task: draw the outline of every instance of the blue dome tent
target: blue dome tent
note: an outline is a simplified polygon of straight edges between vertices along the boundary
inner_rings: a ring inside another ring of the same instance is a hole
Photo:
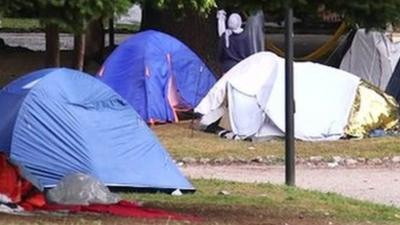
[[[62,69],[46,69],[28,74],[4,87],[0,92],[0,149],[9,156],[10,160],[20,167],[24,176],[40,189],[55,186],[63,176],[73,173],[81,172],[94,177],[108,186],[174,190],[194,190],[193,186],[185,178],[178,169],[167,152],[160,144],[155,136],[140,117],[129,104],[110,88],[96,79],[81,72],[64,68]]]
[[[99,78],[127,100],[144,120],[151,123],[156,122],[174,122],[178,120],[177,111],[187,111],[194,108],[207,93],[214,84],[216,80],[214,75],[194,52],[182,43],[173,37],[157,31],[150,30],[142,32],[136,34],[124,41],[107,59],[98,74]]]

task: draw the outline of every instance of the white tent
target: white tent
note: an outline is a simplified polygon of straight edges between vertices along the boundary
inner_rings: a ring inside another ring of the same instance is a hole
[[[359,29],[355,35],[350,48],[342,60],[340,67],[340,69],[344,70],[356,75],[378,87],[382,90],[385,90],[397,64],[400,56],[400,42],[392,42],[388,36],[388,33],[373,31],[366,32],[366,29]]]
[[[241,137],[260,137],[283,136],[285,131],[285,107],[284,94],[285,86],[284,59],[270,52],[262,52],[253,55],[242,61],[225,74],[215,85],[195,109],[195,111],[204,115],[217,115],[206,123],[210,123],[216,121],[223,111],[225,99],[227,99],[230,125],[233,132]],[[311,62],[294,63],[294,74],[295,116],[295,137],[302,140],[336,140],[343,136],[357,91],[358,86],[360,82],[360,78],[344,71]]]

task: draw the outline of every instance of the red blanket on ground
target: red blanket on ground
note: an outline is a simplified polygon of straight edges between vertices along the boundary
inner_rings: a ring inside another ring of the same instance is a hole
[[[197,221],[200,219],[193,216],[184,215],[167,211],[155,209],[145,208],[140,206],[136,203],[123,200],[115,204],[92,204],[87,206],[79,205],[68,205],[48,204],[44,206],[36,209],[47,211],[64,211],[66,210],[71,213],[87,212],[104,214],[104,213],[118,216],[144,218],[148,219],[157,218],[166,218],[176,220],[184,220]]]
[[[50,204],[46,202],[44,195],[35,188],[33,186],[30,182],[22,178],[18,170],[15,166],[8,162],[7,158],[4,154],[0,154],[0,193],[11,199],[12,203],[16,203],[22,207],[27,211],[31,211],[33,212],[37,210],[46,211],[66,211],[72,213],[86,212],[115,215],[118,216],[144,218],[148,219],[155,218],[165,218],[177,220],[183,220],[198,221],[199,219],[195,217],[162,210],[145,208],[140,206],[136,203],[123,200],[115,204],[93,204],[85,206],[86,205],[68,205]]]

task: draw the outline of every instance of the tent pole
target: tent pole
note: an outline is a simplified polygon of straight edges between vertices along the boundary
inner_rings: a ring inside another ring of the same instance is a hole
[[[291,1],[287,0],[286,3],[285,33],[285,118],[285,181],[286,185],[295,186],[295,154],[294,131],[294,122],[295,104],[294,100],[293,69],[293,10],[291,7]]]

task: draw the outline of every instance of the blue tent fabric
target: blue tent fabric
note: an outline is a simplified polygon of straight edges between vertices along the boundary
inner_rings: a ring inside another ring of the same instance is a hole
[[[145,123],[129,104],[109,87],[91,76],[78,71],[67,69],[47,69],[29,74],[5,87],[0,93],[0,105],[2,113],[1,123],[3,128],[0,134],[0,141],[5,145],[4,149],[12,161],[16,163],[31,182],[39,188],[54,187],[65,175],[78,172],[84,173],[96,178],[108,186],[165,189],[195,190],[194,188],[181,173],[174,163],[169,155]],[[6,106],[9,110],[5,111]]]
[[[400,101],[400,60],[398,61],[386,88],[386,92],[390,95],[392,95],[399,103]]]
[[[215,76],[196,54],[181,42],[169,35],[157,31],[149,30],[143,32],[137,33],[126,40],[108,57],[98,75],[100,79],[112,88],[129,102],[142,118],[147,122],[173,122],[177,120],[175,112],[181,110],[188,110],[194,108],[207,93],[216,81]]]
[[[40,80],[40,78],[44,76],[46,71],[44,69],[43,72],[35,72],[28,76],[23,77],[13,82],[12,82],[1,90],[0,99],[1,104],[0,111],[1,118],[0,119],[0,150],[7,151],[10,149],[12,133],[13,129],[18,113],[21,104],[28,93],[32,85],[34,85],[36,81]]]

